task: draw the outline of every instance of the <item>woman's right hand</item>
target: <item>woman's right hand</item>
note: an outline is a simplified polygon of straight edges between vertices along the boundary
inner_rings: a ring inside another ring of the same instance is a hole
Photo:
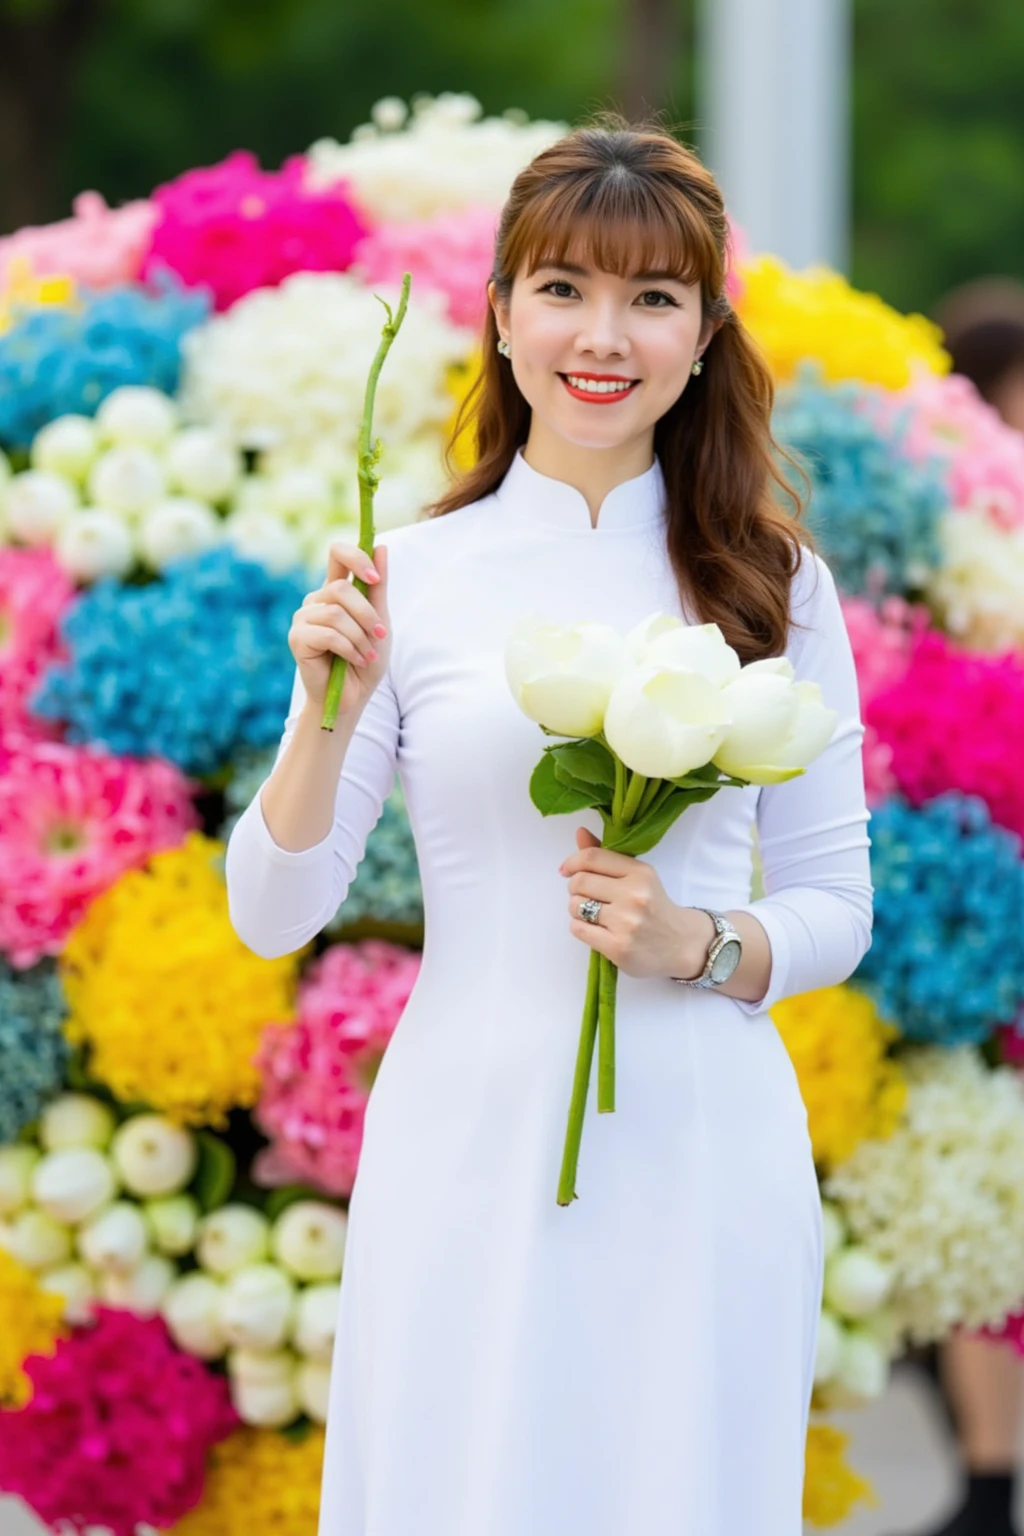
[[[387,608],[387,545],[375,545],[373,564],[356,543],[331,542],[327,572],[323,587],[308,593],[294,615],[287,641],[298,668],[308,701],[316,708],[323,707],[334,654],[348,659],[348,664],[338,710],[339,714],[362,709],[387,669],[391,644],[391,626]],[[363,596],[350,578],[350,574],[369,581],[368,596]]]

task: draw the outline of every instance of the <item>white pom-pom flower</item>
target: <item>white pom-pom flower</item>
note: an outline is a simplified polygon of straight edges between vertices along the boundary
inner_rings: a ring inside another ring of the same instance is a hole
[[[104,1153],[93,1147],[71,1147],[48,1153],[37,1163],[32,1173],[32,1196],[36,1204],[55,1220],[70,1225],[76,1225],[90,1218],[112,1200],[117,1190],[117,1177],[109,1159]]]
[[[91,1147],[102,1150],[108,1147],[116,1129],[117,1119],[111,1107],[92,1095],[74,1092],[66,1092],[59,1095],[45,1106],[39,1121],[39,1140],[47,1152],[78,1147]]]
[[[102,453],[91,468],[88,479],[88,494],[92,504],[105,506],[130,518],[136,517],[167,494],[167,473],[160,458],[150,449],[140,444],[128,443],[113,447]]]
[[[176,1257],[191,1252],[196,1240],[200,1218],[200,1209],[194,1197],[187,1194],[177,1194],[145,1201],[142,1208],[155,1248],[162,1253]]]
[[[262,1350],[276,1350],[285,1343],[291,1332],[296,1298],[294,1281],[276,1264],[261,1263],[247,1265],[233,1272],[224,1283],[221,1311],[221,1322],[228,1344]]]
[[[299,1408],[315,1422],[322,1424],[326,1423],[328,1411],[331,1369],[330,1362],[317,1359],[303,1359],[298,1362],[294,1377],[295,1387]]]
[[[92,582],[104,576],[124,576],[136,562],[132,535],[122,515],[105,507],[89,507],[78,511],[62,525],[55,539],[55,553],[59,562],[67,572],[80,582]]]
[[[57,1221],[38,1208],[29,1206],[0,1221],[0,1246],[22,1265],[32,1270],[41,1270],[65,1263],[72,1255],[72,1233],[69,1227]]]
[[[41,1155],[37,1147],[27,1144],[0,1145],[0,1218],[9,1217],[29,1203],[31,1196],[31,1178],[32,1172]]]
[[[37,1283],[44,1292],[62,1297],[64,1304],[62,1320],[72,1325],[83,1325],[91,1321],[93,1315],[93,1304],[98,1298],[94,1277],[85,1265],[78,1262],[70,1262],[44,1270],[37,1275]]]
[[[79,414],[67,414],[45,425],[35,437],[30,453],[33,468],[53,473],[79,485],[84,481],[99,450],[99,436],[93,419]]]
[[[176,434],[167,447],[165,458],[166,467],[172,486],[187,497],[208,503],[219,503],[226,500],[234,491],[244,471],[243,457],[228,436],[214,428],[196,426],[187,428]]]
[[[168,442],[178,423],[178,411],[173,401],[159,390],[148,386],[126,385],[115,389],[103,400],[96,413],[96,426],[102,439],[110,443],[136,445],[160,449]]]
[[[175,1342],[183,1351],[205,1360],[218,1359],[223,1355],[227,1344],[222,1322],[223,1288],[217,1280],[202,1271],[194,1271],[173,1281],[164,1294],[160,1310]]]
[[[311,1284],[298,1293],[292,1338],[296,1351],[310,1358],[330,1360],[335,1336],[340,1293],[338,1284]]]
[[[239,1204],[228,1204],[214,1211],[200,1220],[196,1244],[196,1256],[200,1266],[218,1277],[223,1277],[240,1268],[263,1260],[269,1253],[270,1225],[266,1217],[254,1208]]]
[[[118,1201],[107,1206],[77,1230],[76,1241],[78,1252],[86,1264],[93,1270],[115,1270],[125,1274],[140,1264],[148,1249],[148,1231],[140,1208],[132,1202]]]
[[[111,1157],[126,1189],[138,1196],[153,1197],[178,1193],[190,1182],[198,1163],[198,1146],[192,1132],[155,1113],[144,1113],[133,1116],[119,1127],[111,1145]]]
[[[80,504],[76,488],[64,477],[43,470],[27,470],[13,476],[7,485],[4,501],[5,518],[9,532],[15,538],[28,545],[42,545],[52,542],[65,522],[73,516]]]
[[[106,1304],[128,1311],[142,1318],[151,1317],[159,1312],[164,1298],[176,1276],[177,1271],[170,1259],[163,1255],[150,1253],[144,1256],[135,1268],[125,1274],[114,1269],[101,1271],[98,1280],[99,1295]]]
[[[170,561],[200,553],[220,542],[223,534],[222,522],[206,503],[185,496],[163,497],[140,515],[138,529],[138,550],[143,561],[154,570],[161,572]]]
[[[347,1230],[347,1214],[338,1208],[319,1201],[300,1200],[287,1207],[274,1223],[271,1234],[271,1251],[277,1261],[301,1281],[326,1281],[338,1278],[342,1270]]]

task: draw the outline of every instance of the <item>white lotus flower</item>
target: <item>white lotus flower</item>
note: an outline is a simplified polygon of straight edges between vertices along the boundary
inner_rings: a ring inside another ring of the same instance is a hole
[[[128,1201],[117,1201],[104,1209],[77,1230],[76,1239],[78,1251],[83,1260],[94,1270],[112,1269],[125,1273],[137,1267],[147,1252],[148,1232],[140,1207]]]
[[[699,673],[652,663],[633,668],[617,683],[609,699],[605,716],[604,733],[611,748],[629,769],[650,778],[676,778],[708,763],[724,738],[731,722],[723,688]]]
[[[162,1253],[177,1257],[190,1252],[195,1244],[200,1217],[200,1208],[194,1197],[187,1194],[178,1194],[145,1201],[142,1208],[155,1247]]]
[[[312,1358],[330,1360],[332,1353],[336,1328],[340,1291],[337,1283],[309,1285],[298,1293],[292,1338],[295,1348],[300,1354]]]
[[[116,1116],[110,1106],[92,1095],[74,1092],[66,1092],[59,1095],[45,1106],[39,1121],[39,1139],[45,1149],[51,1151],[76,1147],[92,1147],[102,1150],[109,1146],[117,1124]]]
[[[295,1306],[295,1287],[289,1276],[276,1265],[268,1263],[247,1265],[233,1272],[225,1282],[221,1311],[221,1321],[228,1344],[266,1350],[276,1349],[283,1345],[290,1334]]]
[[[824,1286],[824,1293],[827,1304],[842,1317],[854,1319],[866,1317],[883,1304],[890,1291],[893,1277],[891,1269],[882,1263],[866,1248],[852,1244],[834,1255],[826,1267]]]
[[[835,1378],[837,1385],[860,1402],[880,1397],[889,1383],[889,1363],[885,1353],[876,1339],[862,1329],[846,1329],[838,1367]]]
[[[173,1281],[164,1294],[160,1310],[175,1342],[183,1351],[205,1360],[219,1359],[224,1353],[227,1342],[222,1324],[223,1288],[217,1280],[200,1271],[194,1271]]]
[[[626,633],[625,640],[626,648],[634,664],[640,665],[645,662],[649,648],[661,636],[683,627],[683,622],[678,616],[658,611],[647,616]]]
[[[34,1270],[42,1270],[65,1262],[72,1254],[72,1234],[70,1229],[38,1209],[30,1206],[20,1210],[11,1217],[0,1221],[0,1246],[25,1267]]]
[[[121,514],[105,507],[88,507],[77,512],[62,525],[55,538],[55,552],[59,562],[67,572],[81,582],[90,582],[105,576],[124,576],[136,562],[132,535]]]
[[[114,389],[101,403],[96,414],[96,425],[102,438],[109,442],[160,448],[167,442],[177,426],[178,412],[174,402],[159,390],[148,386],[125,385]]]
[[[274,1257],[301,1281],[324,1281],[338,1278],[342,1270],[347,1230],[347,1214],[338,1208],[319,1201],[300,1200],[287,1207],[274,1224],[271,1234],[271,1247]]]
[[[295,533],[276,514],[253,511],[232,511],[223,522],[223,535],[241,557],[256,562],[273,574],[281,574],[302,562],[302,546]]]
[[[314,1359],[305,1359],[298,1362],[293,1379],[299,1406],[314,1422],[325,1424],[327,1419],[330,1389],[331,1366],[329,1361]]]
[[[66,414],[45,425],[37,434],[32,444],[30,458],[34,468],[62,476],[71,482],[80,483],[84,480],[99,449],[99,436],[94,422],[91,418],[78,414]]]
[[[162,1254],[146,1254],[134,1269],[126,1273],[111,1270],[101,1271],[98,1280],[99,1293],[103,1301],[109,1305],[128,1311],[139,1317],[152,1317],[160,1311],[163,1300],[175,1278],[177,1271],[170,1259]]]
[[[140,554],[147,564],[159,572],[172,560],[199,553],[219,543],[222,536],[222,523],[210,507],[203,502],[184,496],[163,497],[141,514],[138,531],[138,543]]]
[[[824,1247],[824,1258],[826,1262],[838,1251],[847,1240],[847,1228],[845,1219],[839,1207],[830,1201],[823,1199],[821,1205]]]
[[[234,490],[244,471],[243,458],[226,434],[214,428],[197,426],[184,429],[175,435],[167,448],[165,460],[171,483],[187,497],[208,503],[218,503],[227,499]]]
[[[167,494],[167,477],[163,463],[152,450],[140,444],[125,443],[102,452],[91,468],[88,479],[88,494],[93,503],[105,506],[126,516],[135,517]]]
[[[40,545],[50,543],[66,520],[74,514],[79,505],[78,495],[73,485],[66,478],[41,470],[27,470],[13,476],[8,483],[4,499],[5,516],[10,533],[27,545]]]
[[[844,1330],[838,1320],[829,1312],[823,1311],[819,1319],[814,1372],[814,1382],[819,1385],[832,1379],[837,1372],[842,1354]]]
[[[117,1190],[116,1172],[106,1154],[93,1147],[72,1147],[48,1153],[36,1164],[32,1174],[32,1195],[37,1205],[55,1220],[70,1225],[78,1224],[90,1218],[112,1200]]]
[[[240,1268],[263,1260],[269,1254],[270,1225],[266,1217],[254,1208],[240,1204],[227,1204],[200,1220],[196,1244],[196,1256],[200,1266],[215,1275],[223,1277]]]
[[[0,1218],[10,1216],[27,1204],[30,1198],[32,1170],[40,1157],[39,1148],[26,1144],[0,1145]]]
[[[720,687],[724,687],[736,680],[742,671],[738,653],[727,643],[719,626],[713,623],[698,625],[681,625],[665,629],[648,644],[643,660],[644,664],[671,667],[699,673]]]
[[[299,1408],[294,1371],[289,1376],[265,1384],[247,1377],[231,1378],[230,1393],[234,1408],[244,1423],[265,1428],[282,1427],[290,1423],[298,1416]]]
[[[69,1262],[42,1271],[35,1277],[41,1290],[49,1294],[60,1296],[64,1301],[63,1321],[73,1325],[87,1324],[93,1317],[92,1303],[97,1299],[97,1291],[92,1274],[85,1265],[78,1262]]]
[[[792,776],[789,772],[775,773],[772,767],[795,731],[799,710],[799,699],[792,680],[777,672],[753,662],[742,669],[739,677],[721,691],[732,723],[714,755],[714,763],[725,772],[753,783],[768,783]]]
[[[833,736],[839,712],[824,705],[820,685],[808,680],[795,682],[794,688],[798,698],[798,716],[794,730],[774,760],[775,766],[783,769],[806,768],[826,747]]]
[[[549,622],[532,614],[520,619],[509,635],[505,655],[506,678],[518,705],[528,717],[558,734],[573,737],[590,737],[601,731],[611,691],[631,664],[624,640],[611,625],[587,622],[564,624]]]
[[[147,1197],[176,1194],[188,1184],[195,1172],[198,1160],[197,1142],[192,1132],[155,1113],[146,1113],[133,1116],[118,1128],[111,1146],[111,1158],[126,1188],[135,1195]]]

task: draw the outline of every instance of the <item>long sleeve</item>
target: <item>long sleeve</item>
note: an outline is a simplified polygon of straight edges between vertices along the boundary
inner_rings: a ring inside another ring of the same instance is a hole
[[[339,780],[332,829],[321,842],[301,851],[284,850],[273,840],[262,813],[261,788],[234,826],[228,842],[225,861],[229,914],[233,927],[246,946],[266,959],[293,952],[318,933],[336,912],[349,887],[365,851],[366,842],[393,787],[400,732],[400,712],[389,669],[368,699],[346,752]],[[274,767],[288,746],[306,697],[297,667],[291,701]]]
[[[806,556],[796,579],[792,617],[807,628],[795,630],[788,652],[798,678],[819,683],[825,704],[840,714],[832,740],[802,777],[760,789],[757,821],[766,896],[734,909],[751,913],[764,927],[773,953],[767,994],[757,1003],[738,1001],[748,1014],[759,1014],[787,996],[844,982],[854,971],[871,944],[873,903],[862,752],[864,734],[853,655],[832,573],[821,558]]]

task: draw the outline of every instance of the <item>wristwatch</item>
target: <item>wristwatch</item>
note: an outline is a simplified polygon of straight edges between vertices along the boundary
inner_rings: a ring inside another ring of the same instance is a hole
[[[704,969],[701,975],[695,978],[670,977],[670,979],[684,985],[705,989],[717,987],[730,978],[739,964],[742,953],[742,941],[738,932],[722,913],[710,909],[696,908],[711,917],[715,924],[716,933],[710,944]]]

